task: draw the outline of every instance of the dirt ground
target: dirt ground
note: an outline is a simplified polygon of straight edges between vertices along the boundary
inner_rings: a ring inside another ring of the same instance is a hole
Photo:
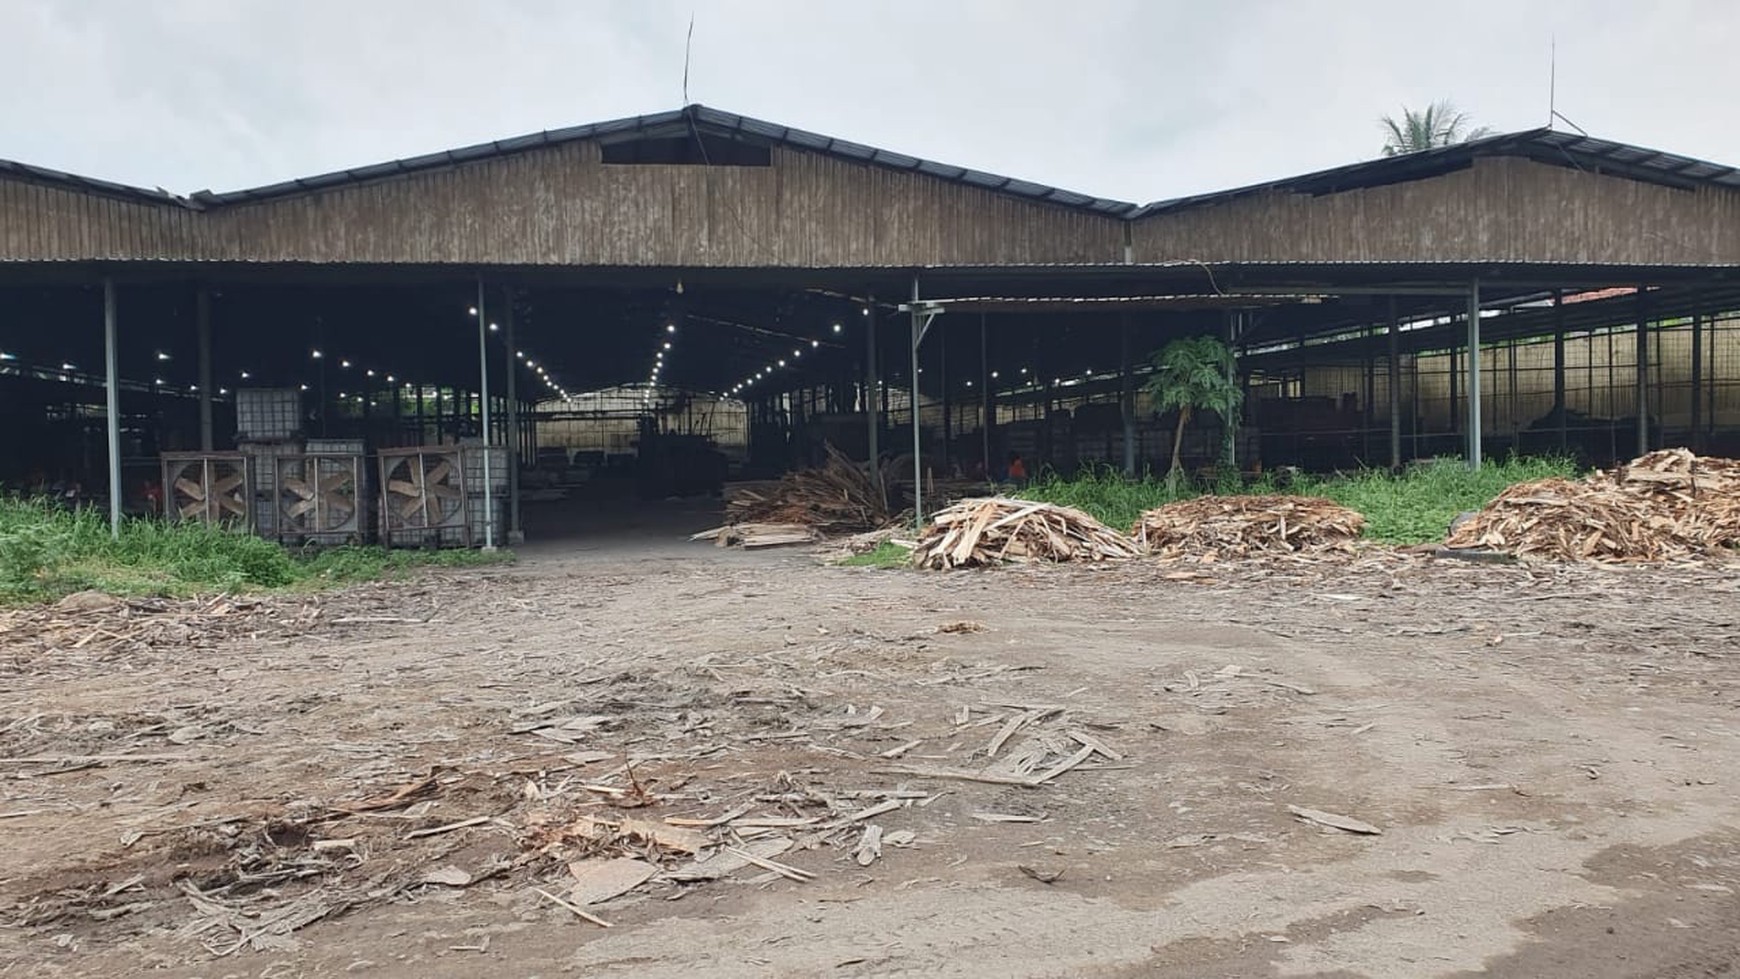
[[[1381,553],[1326,563],[1061,567],[937,573],[839,568],[806,551],[748,554],[680,542],[630,546],[631,528],[598,545],[531,548],[517,565],[303,598],[212,605],[187,628],[151,625],[174,610],[131,609],[117,625],[0,635],[0,976],[360,977],[558,976],[1728,976],[1740,970],[1740,620],[1732,571],[1521,568]],[[681,873],[695,858],[641,841],[638,853],[667,871],[624,896],[585,906],[608,930],[552,902],[576,883],[566,864],[590,846],[556,827],[718,818],[738,820],[694,830],[729,848],[779,855],[705,879]],[[1289,806],[1354,819],[1382,833],[1351,833],[1297,817]],[[875,860],[863,845],[869,826],[886,840]]]

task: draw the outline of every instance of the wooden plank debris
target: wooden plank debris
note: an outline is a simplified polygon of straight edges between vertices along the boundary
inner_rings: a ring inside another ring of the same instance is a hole
[[[581,906],[600,903],[628,892],[644,883],[658,873],[658,867],[646,861],[629,857],[620,857],[611,859],[591,859],[572,862],[567,866],[575,882],[568,892],[568,899]]]
[[[737,544],[749,548],[809,542],[828,534],[844,534],[880,530],[891,522],[887,500],[870,478],[868,468],[827,445],[827,458],[821,467],[795,471],[774,482],[735,488],[726,503],[727,525],[692,535],[691,540],[712,540],[719,546]]]
[[[1382,835],[1382,830],[1374,825],[1346,816],[1319,810],[1290,805],[1287,810],[1299,819],[1355,834],[1372,835]]]
[[[1553,478],[1512,485],[1480,511],[1455,527],[1445,542],[1451,549],[1479,549],[1552,560],[1603,563],[1657,563],[1731,555],[1740,542],[1740,460],[1698,456],[1681,447],[1649,453],[1610,471],[1599,471],[1581,480]]]
[[[540,888],[532,888],[535,893],[555,904],[567,910],[584,920],[604,928],[613,927],[610,923],[588,912],[576,905],[552,894]]]
[[[1132,558],[1139,553],[1133,541],[1078,509],[999,497],[966,499],[937,513],[932,524],[923,530],[912,558],[919,567],[942,569],[992,565],[1008,561],[1029,562],[1100,561]]]

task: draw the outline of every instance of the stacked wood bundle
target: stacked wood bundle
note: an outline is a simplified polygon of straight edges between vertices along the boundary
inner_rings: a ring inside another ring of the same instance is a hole
[[[1131,540],[1079,510],[1052,504],[996,497],[964,500],[937,513],[932,524],[925,528],[912,555],[916,566],[935,569],[989,565],[1007,561],[1033,562],[1098,561],[1135,557],[1139,552]]]
[[[1256,554],[1335,550],[1350,550],[1366,526],[1363,515],[1326,499],[1283,495],[1255,495],[1251,496],[1209,496],[1172,503],[1142,513],[1131,534],[1145,551],[1164,557],[1241,557]]]
[[[853,533],[879,529],[888,523],[890,516],[885,498],[877,490],[864,467],[852,461],[830,445],[827,449],[827,459],[823,466],[794,472],[771,484],[738,490],[726,504],[728,524],[759,523],[800,524],[826,534]]]
[[[1480,548],[1549,559],[1600,562],[1660,562],[1729,554],[1740,545],[1740,461],[1697,456],[1684,448],[1653,452],[1611,471],[1599,471],[1580,481],[1552,478],[1514,485],[1452,532],[1446,545],[1457,548]]]

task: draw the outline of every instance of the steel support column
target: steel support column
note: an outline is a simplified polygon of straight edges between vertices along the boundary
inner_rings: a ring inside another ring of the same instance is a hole
[[[1468,434],[1467,453],[1468,463],[1471,468],[1479,468],[1482,463],[1482,433],[1480,351],[1480,323],[1481,301],[1479,279],[1471,280],[1468,294],[1467,321],[1467,368]]]
[[[1245,312],[1236,311],[1229,314],[1227,322],[1227,345],[1230,355],[1227,366],[1227,380],[1230,385],[1242,388],[1239,382],[1240,372],[1238,361],[1239,343],[1245,329]],[[1237,447],[1237,418],[1230,414],[1222,418],[1222,447],[1220,467],[1229,473],[1238,474]]]
[[[515,356],[515,311],[510,289],[503,307],[501,324],[507,369],[505,383],[505,402],[507,407],[505,440],[508,452],[508,477],[509,509],[508,540],[510,545],[523,543],[523,532],[521,524],[520,479],[522,445],[520,435],[521,405],[517,395],[517,362]]]
[[[1554,320],[1554,357],[1553,376],[1554,406],[1559,452],[1564,453],[1568,447],[1567,415],[1568,411],[1565,382],[1566,359],[1565,354],[1565,329],[1563,315],[1563,291],[1555,288],[1553,298]]]
[[[995,409],[995,403],[988,357],[988,314],[980,313],[981,408],[982,473],[987,482],[991,477],[991,455],[992,431]]]
[[[1120,413],[1121,417],[1123,470],[1126,477],[1134,477],[1136,473],[1135,410],[1132,365],[1132,331],[1129,317],[1126,312],[1120,318]]]
[[[487,312],[485,304],[486,292],[483,281],[480,276],[477,283],[477,316],[480,381],[479,412],[483,446],[482,465],[484,517],[484,548],[485,552],[495,550],[491,447],[492,442],[489,388],[489,374]]]
[[[1390,469],[1394,471],[1402,467],[1401,431],[1401,389],[1399,355],[1399,323],[1396,298],[1392,295],[1388,301],[1386,362],[1388,395]]]
[[[877,492],[886,495],[881,472],[879,442],[881,423],[880,387],[874,297],[869,296],[863,310],[863,316],[866,326],[865,388],[863,401],[868,427],[867,453],[871,481]]]
[[[918,308],[920,297],[919,283],[915,276],[912,286],[912,306],[910,316],[911,341],[910,348],[912,439],[913,447],[914,493],[915,524],[922,531],[924,521],[921,431],[920,419],[919,352],[924,330],[929,324],[928,318],[922,318]]]
[[[106,415],[108,462],[109,507],[112,536],[118,538],[121,523],[122,501],[118,345],[117,300],[113,279],[105,278],[103,284],[104,311]],[[165,486],[164,491],[168,495],[173,488]]]
[[[1638,286],[1637,319],[1635,335],[1635,395],[1637,422],[1636,454],[1640,456],[1649,452],[1648,370],[1650,362],[1647,296],[1643,286]]]
[[[214,449],[213,416],[213,397],[214,393],[212,363],[211,307],[209,290],[201,286],[196,293],[195,312],[198,349],[198,378],[200,441],[202,451],[210,452]]]
[[[1703,317],[1701,313],[1693,314],[1691,326],[1690,378],[1691,384],[1690,426],[1691,430],[1689,438],[1690,447],[1696,450],[1702,448],[1702,380],[1703,366],[1702,349]]]

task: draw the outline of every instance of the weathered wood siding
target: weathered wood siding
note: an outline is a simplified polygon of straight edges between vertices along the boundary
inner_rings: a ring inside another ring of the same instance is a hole
[[[242,261],[648,266],[793,267],[1112,261],[1121,255],[1122,227],[1119,220],[1021,200],[926,177],[854,164],[786,148],[774,148],[771,168],[602,164],[597,143],[575,143],[448,169],[215,211],[207,217],[217,253]]]
[[[17,178],[0,177],[0,261],[55,261],[190,258],[202,215],[179,205],[142,203],[99,194],[57,187]]]
[[[1740,264],[1740,193],[1715,189],[1681,190],[1512,158],[1484,158],[1468,169],[1435,178],[1320,196],[1269,193],[1157,215],[1138,221],[1131,231],[1136,261],[1403,261],[1426,262],[1484,261],[1637,264]]]

